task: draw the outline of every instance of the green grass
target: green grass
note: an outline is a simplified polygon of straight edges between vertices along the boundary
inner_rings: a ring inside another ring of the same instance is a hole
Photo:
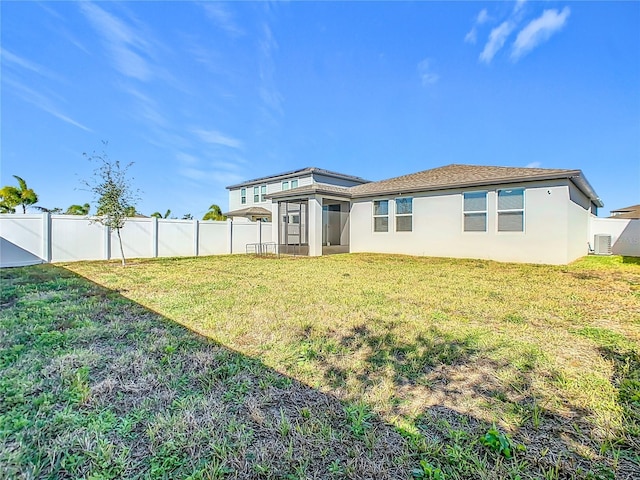
[[[259,258],[244,256],[139,260],[124,268],[114,263],[93,262],[3,270],[1,274],[0,349],[0,477],[73,478],[617,478],[640,477],[640,265],[622,257],[588,257],[569,266],[556,267],[462,260],[357,254],[315,258]]]

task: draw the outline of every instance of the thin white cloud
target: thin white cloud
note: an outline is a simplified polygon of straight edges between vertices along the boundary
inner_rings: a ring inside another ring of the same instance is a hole
[[[196,157],[192,155],[183,152],[179,152],[175,155],[177,159],[181,164],[189,166],[194,166],[198,164],[200,160]]]
[[[486,9],[482,9],[478,14],[475,20],[474,24],[469,32],[465,36],[465,42],[468,43],[475,44],[477,40],[477,26],[481,25],[485,23],[491,19]]]
[[[504,45],[508,37],[514,29],[515,25],[511,21],[507,20],[502,23],[491,31],[489,38],[479,58],[481,62],[490,63],[495,55]]]
[[[512,60],[516,60],[528,53],[540,44],[546,41],[555,33],[559,31],[565,26],[570,13],[569,7],[565,7],[560,13],[557,9],[544,10],[541,16],[533,20],[520,31],[513,45],[511,56]]]
[[[90,128],[73,119],[65,114],[58,108],[54,104],[48,97],[27,87],[21,83],[10,79],[5,75],[2,82],[13,88],[16,94],[25,101],[37,107],[55,117],[69,124],[88,132],[93,132]]]
[[[63,80],[60,76],[52,72],[45,67],[17,55],[5,49],[0,48],[0,57],[5,64],[11,64],[33,72],[45,77],[59,81]]]
[[[525,166],[527,168],[540,168],[542,164],[538,161],[535,161],[530,163]]]
[[[527,0],[516,0],[516,2],[514,8],[514,13],[516,13],[520,11],[524,6]]]
[[[207,16],[216,26],[234,37],[241,36],[245,33],[237,24],[232,13],[224,4],[217,2],[208,2],[201,5],[204,9]]]
[[[242,142],[239,140],[229,136],[225,135],[218,131],[214,130],[192,129],[192,133],[199,137],[204,142],[227,147],[231,148],[240,149],[242,148]]]
[[[490,18],[486,9],[482,9],[479,13],[476,19],[476,24],[481,25],[487,22]]]
[[[471,29],[465,36],[464,42],[468,43],[475,44],[477,40],[477,30],[475,26],[471,28]]]
[[[122,83],[119,86],[123,91],[133,97],[135,102],[136,107],[131,109],[130,113],[133,118],[147,122],[159,127],[168,127],[169,123],[165,116],[160,113],[160,107],[156,101],[132,86]]]
[[[124,75],[143,81],[148,81],[152,77],[150,65],[144,57],[149,46],[144,37],[136,33],[135,29],[131,28],[120,19],[102,9],[93,3],[81,2],[79,6],[83,13],[96,30],[100,33],[112,56],[115,68]]]
[[[433,73],[430,64],[430,59],[425,59],[418,63],[418,72],[423,86],[426,86],[434,84],[439,80],[439,75]]]
[[[269,25],[265,22],[262,27],[262,35],[259,41],[260,58],[259,71],[261,82],[259,90],[260,96],[268,111],[283,115],[282,103],[283,98],[276,86],[275,77],[275,69],[274,52],[279,48],[276,40]]]

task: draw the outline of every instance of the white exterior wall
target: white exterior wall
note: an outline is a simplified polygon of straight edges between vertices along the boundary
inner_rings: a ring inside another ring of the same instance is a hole
[[[359,185],[363,183],[347,179],[342,178],[338,178],[331,176],[319,174],[315,173],[314,176],[314,182],[318,183],[322,183],[340,186],[347,187]]]
[[[481,258],[501,261],[558,264],[565,264],[572,260],[568,254],[568,210],[569,197],[568,186],[561,181],[547,183],[512,184],[487,188],[473,188],[464,191],[487,191],[487,232],[463,232],[463,190],[454,190],[413,195],[413,232],[395,232],[394,196],[379,197],[389,200],[389,232],[373,232],[373,199],[353,200],[351,212],[350,252],[372,252],[466,258]],[[502,188],[525,188],[524,232],[497,232],[497,190]]]
[[[640,220],[636,219],[600,218],[593,218],[591,221],[589,239],[593,248],[594,244],[594,236],[597,234],[607,234],[612,236],[612,253],[617,255],[632,256],[640,257]]]
[[[596,217],[590,213],[591,204],[590,199],[581,192],[570,182],[568,183],[569,195],[569,201],[567,204],[567,234],[568,238],[567,247],[567,257],[569,263],[588,254],[589,231],[591,219]]]
[[[282,181],[289,181],[298,179],[298,187],[300,187],[312,184],[312,176],[310,175],[300,176],[283,177],[276,181],[257,183],[246,187],[246,204],[241,204],[241,188],[233,189],[229,191],[229,211],[232,211],[253,206],[260,206],[269,209],[270,200],[263,202],[254,202],[254,197],[253,188],[256,186],[267,185],[267,194],[276,193],[282,191]]]

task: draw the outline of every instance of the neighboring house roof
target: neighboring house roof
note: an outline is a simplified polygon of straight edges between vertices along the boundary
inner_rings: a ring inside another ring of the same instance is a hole
[[[301,176],[309,174],[316,174],[334,178],[347,180],[359,183],[365,183],[369,181],[360,177],[340,173],[314,167],[307,167],[302,169],[290,171],[269,176],[261,177],[225,187],[229,190],[252,185],[258,183],[264,183],[268,181],[276,181],[280,179],[284,179],[295,176]]]
[[[224,216],[231,217],[244,217],[248,218],[255,217],[271,217],[272,213],[270,210],[260,207],[253,206],[236,210],[229,212],[223,213]]]
[[[322,183],[316,183],[299,187],[293,189],[285,190],[266,195],[266,199],[277,198],[284,198],[292,196],[298,197],[302,195],[320,194],[337,196],[347,198],[351,198],[350,189],[354,187],[345,187]]]
[[[639,205],[635,205],[624,208],[611,211],[611,218],[632,219],[640,219],[640,203]]]
[[[376,182],[356,186],[349,188],[352,198],[365,197],[386,194],[395,194],[449,189],[454,188],[481,186],[506,183],[524,182],[568,178],[599,207],[603,206],[601,201],[580,170],[550,169],[518,167],[501,167],[453,164],[449,165]]]

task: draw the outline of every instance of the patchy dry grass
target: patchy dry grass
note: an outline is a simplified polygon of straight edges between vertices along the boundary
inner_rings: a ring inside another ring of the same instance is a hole
[[[640,265],[622,257],[588,258],[567,267],[503,264],[494,262],[374,255],[344,255],[318,258],[258,258],[242,256],[138,261],[125,269],[110,263],[85,263],[3,270],[0,356],[0,476],[69,477],[316,478],[639,478],[640,470]]]

